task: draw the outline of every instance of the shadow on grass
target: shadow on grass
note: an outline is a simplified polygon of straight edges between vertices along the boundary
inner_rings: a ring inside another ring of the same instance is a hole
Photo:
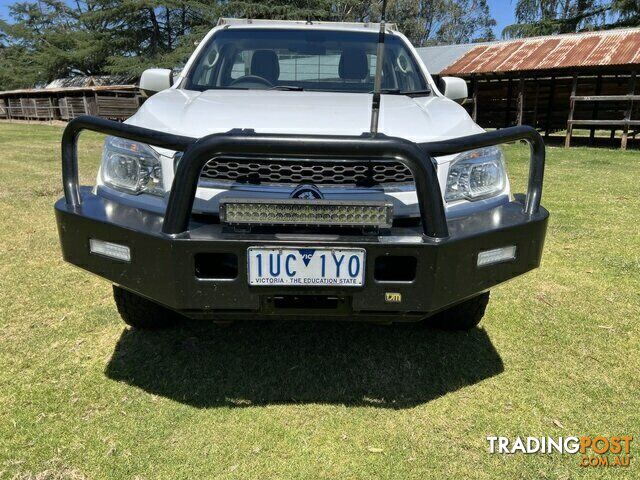
[[[484,330],[478,329],[468,332],[444,332],[417,325],[382,326],[354,323],[248,322],[220,328],[198,322],[181,329],[153,332],[124,330],[106,370],[107,377],[141,388],[148,392],[201,408],[296,403],[317,403],[373,406],[383,408],[409,408],[501,373],[504,365]]]

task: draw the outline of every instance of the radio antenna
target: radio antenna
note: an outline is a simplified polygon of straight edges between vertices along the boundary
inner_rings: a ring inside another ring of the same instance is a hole
[[[374,89],[372,101],[372,110],[370,132],[374,136],[378,131],[378,127],[381,98],[381,90],[382,76],[384,57],[384,51],[385,33],[386,27],[385,23],[386,19],[386,5],[387,1],[383,0],[379,35],[378,39],[376,61],[376,70],[374,82]]]

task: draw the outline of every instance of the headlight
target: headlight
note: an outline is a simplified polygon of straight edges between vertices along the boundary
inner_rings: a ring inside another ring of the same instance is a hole
[[[103,182],[110,186],[133,194],[146,193],[157,195],[164,195],[161,165],[158,154],[146,144],[117,137],[110,136],[106,138],[102,156],[102,165],[101,169]]]
[[[498,147],[489,147],[462,153],[452,161],[448,174],[445,199],[448,202],[464,199],[473,201],[497,195],[505,189],[507,183],[503,151]]]

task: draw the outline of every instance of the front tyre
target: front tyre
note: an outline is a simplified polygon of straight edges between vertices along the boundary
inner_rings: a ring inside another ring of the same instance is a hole
[[[484,315],[490,296],[490,292],[486,292],[477,296],[467,300],[437,314],[427,320],[432,325],[438,328],[446,330],[470,330],[476,327],[480,322]]]
[[[170,327],[179,323],[180,318],[179,314],[169,309],[136,294],[113,284],[113,289],[114,299],[119,313],[123,321],[128,325],[137,329],[157,329]]]

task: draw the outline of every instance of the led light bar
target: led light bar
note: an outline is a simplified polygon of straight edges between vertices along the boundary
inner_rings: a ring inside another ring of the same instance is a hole
[[[480,267],[515,260],[516,256],[516,245],[510,246],[479,252],[477,260],[477,266]]]
[[[382,201],[303,200],[297,199],[278,200],[274,199],[264,200],[248,199],[228,199],[220,201],[220,222],[232,225],[253,225],[257,226],[278,225],[322,226],[343,227],[372,227],[387,228],[391,227],[393,219],[393,204]]]
[[[96,254],[108,257],[114,259],[127,262],[131,262],[131,255],[130,248],[127,246],[105,241],[94,239],[89,240],[90,251],[92,254]]]

